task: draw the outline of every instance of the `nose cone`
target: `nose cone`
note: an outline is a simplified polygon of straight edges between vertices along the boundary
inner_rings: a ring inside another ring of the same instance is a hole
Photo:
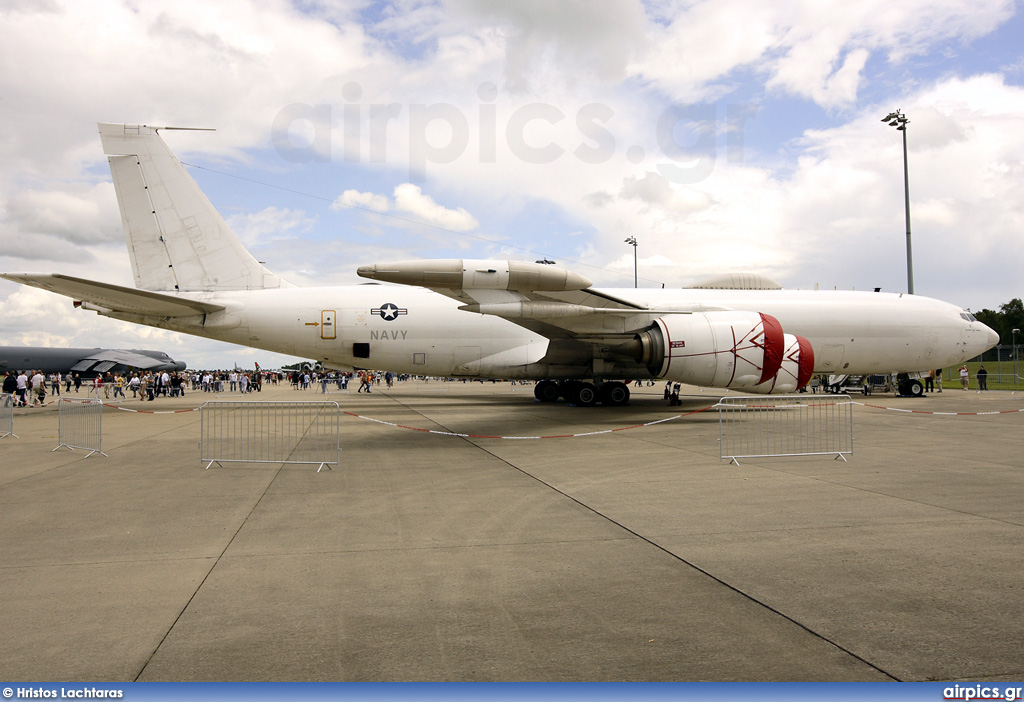
[[[972,321],[966,339],[967,343],[967,347],[973,355],[979,355],[996,346],[999,342],[999,334],[983,323],[976,321]]]
[[[988,348],[992,348],[998,344],[1000,339],[998,333],[993,330],[986,325],[983,325],[984,330],[987,332]]]
[[[991,328],[977,319],[964,309],[958,314],[961,320],[960,333],[960,342],[959,347],[961,360],[956,361],[957,364],[977,357],[999,344],[999,335]]]

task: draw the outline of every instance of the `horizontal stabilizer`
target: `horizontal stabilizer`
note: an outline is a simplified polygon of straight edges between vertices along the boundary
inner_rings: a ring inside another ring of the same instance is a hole
[[[0,277],[19,283],[46,290],[78,300],[87,302],[117,312],[131,314],[174,317],[213,313],[224,309],[223,305],[212,304],[173,295],[141,290],[59,274],[39,274],[22,273],[18,274],[0,274]]]

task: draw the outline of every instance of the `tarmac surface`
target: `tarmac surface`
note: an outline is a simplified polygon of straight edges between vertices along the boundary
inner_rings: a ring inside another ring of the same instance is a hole
[[[11,681],[296,681],[943,680],[1014,681],[1024,679],[1024,394],[947,390],[919,399],[856,395],[853,452],[846,463],[825,455],[746,459],[738,466],[719,459],[716,394],[690,389],[681,407],[667,407],[659,387],[635,388],[631,407],[585,408],[535,402],[530,385],[409,383],[368,395],[268,387],[252,396],[189,394],[183,398],[123,402],[103,410],[102,455],[59,449],[57,405],[13,411],[13,435],[0,440],[0,622],[0,679]],[[200,412],[187,411],[207,400],[335,400],[341,405],[341,464],[319,472],[310,464],[228,463],[205,470],[199,454]],[[594,435],[544,439],[458,437],[416,429],[506,437]]]

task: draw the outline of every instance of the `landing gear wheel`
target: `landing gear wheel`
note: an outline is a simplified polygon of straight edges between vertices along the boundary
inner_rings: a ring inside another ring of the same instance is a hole
[[[924,385],[918,380],[903,380],[898,383],[897,389],[900,396],[919,397],[923,395],[924,391]]]
[[[600,400],[602,404],[612,406],[623,406],[629,403],[630,393],[627,384],[617,381],[611,382],[607,382],[600,386],[599,391]]]
[[[578,382],[572,384],[567,390],[566,395],[569,402],[578,406],[592,406],[596,404],[598,400],[598,394],[597,389],[592,383],[584,382]]]
[[[535,385],[534,392],[535,397],[538,401],[545,402],[553,402],[558,399],[560,392],[559,386],[555,381],[547,380],[542,380]]]

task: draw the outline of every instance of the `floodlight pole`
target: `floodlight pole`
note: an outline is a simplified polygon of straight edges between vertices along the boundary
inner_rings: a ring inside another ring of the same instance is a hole
[[[909,186],[909,176],[907,142],[907,125],[910,121],[898,108],[896,112],[891,113],[882,120],[902,132],[904,171],[905,199],[906,239],[908,294],[914,294],[912,255]]]
[[[638,288],[637,265],[637,248],[638,242],[635,237],[631,236],[625,239],[625,243],[632,245],[634,249],[634,288]]]
[[[907,146],[907,132],[905,122],[902,129],[903,135],[904,177],[905,191],[905,210],[906,232],[907,268],[908,294],[914,294],[911,233],[910,212],[909,187],[908,155]]]

